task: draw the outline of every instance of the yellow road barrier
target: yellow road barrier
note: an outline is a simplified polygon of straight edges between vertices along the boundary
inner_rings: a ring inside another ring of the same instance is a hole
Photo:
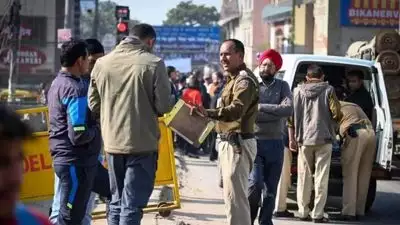
[[[52,165],[52,161],[49,149],[49,137],[47,129],[48,125],[48,111],[47,107],[37,107],[39,108],[24,109],[16,111],[26,120],[33,126],[38,126],[41,122],[44,127],[42,130],[36,127],[36,131],[31,139],[25,141],[24,146],[24,180],[20,196],[21,202],[31,202],[49,200],[53,199],[54,191],[54,173]],[[160,186],[167,186],[171,188],[163,190],[172,190],[172,199],[168,199],[154,204],[149,204],[144,210],[144,212],[158,212],[163,216],[169,216],[171,210],[181,208],[178,179],[176,172],[176,168],[173,144],[173,139],[171,130],[165,125],[164,118],[159,118],[159,125],[161,136],[159,143],[159,148],[158,167],[156,175],[155,187]],[[105,211],[92,213],[95,218],[100,218],[105,217]]]

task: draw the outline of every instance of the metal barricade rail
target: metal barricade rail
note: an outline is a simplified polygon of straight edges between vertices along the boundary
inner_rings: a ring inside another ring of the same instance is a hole
[[[24,180],[21,191],[20,200],[27,203],[40,201],[51,200],[54,194],[54,171],[52,165],[52,161],[49,149],[49,135],[47,129],[42,130],[34,129],[37,130],[30,139],[26,140],[24,144]],[[170,187],[165,190],[172,190],[172,198],[153,204],[148,204],[143,212],[159,212],[161,216],[168,216],[172,210],[181,208],[178,179],[177,177],[172,134],[171,130],[164,124],[164,118],[159,118],[159,125],[161,136],[159,143],[159,148],[158,167],[156,175],[155,187],[159,186]],[[17,110],[17,113],[23,117],[27,115],[33,115],[41,118],[45,128],[48,127],[48,107],[39,107],[35,108]],[[94,218],[105,218],[105,210],[92,213]],[[29,118],[37,118],[35,117],[28,117]]]

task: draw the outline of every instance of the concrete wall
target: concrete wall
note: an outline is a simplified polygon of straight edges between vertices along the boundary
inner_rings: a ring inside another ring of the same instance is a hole
[[[262,11],[264,7],[271,1],[269,0],[239,0],[240,18],[236,20],[231,21],[223,26],[226,32],[226,38],[235,38],[242,41],[245,47],[246,54],[245,55],[245,62],[249,68],[254,69],[258,64],[256,56],[257,52],[261,52],[270,47],[269,32],[269,24],[265,23],[262,19]]]
[[[296,53],[310,53],[326,55],[331,55],[344,56],[349,46],[356,41],[368,41],[372,39],[374,35],[381,31],[386,30],[381,28],[361,27],[345,27],[340,25],[340,0],[315,0],[314,5],[306,6],[306,10],[303,9],[304,6],[296,10]],[[305,36],[311,33],[314,33],[312,38],[309,36]],[[304,30],[301,26],[301,24],[306,24]],[[303,44],[309,47],[302,48]],[[313,31],[311,29],[314,24]],[[305,42],[310,42],[306,44]]]
[[[256,56],[257,52],[262,52],[271,47],[270,40],[270,24],[267,23],[263,20],[262,15],[262,11],[265,6],[269,4],[270,4],[271,0],[254,0],[253,19],[253,63],[253,67],[256,67],[258,62],[257,61]]]
[[[295,16],[295,38],[294,42],[295,46],[295,53],[304,54],[312,54],[313,52],[314,25],[313,4],[306,4],[296,7]]]
[[[328,53],[328,27],[329,5],[329,0],[315,0],[313,12],[315,20],[314,21],[314,25],[313,46],[313,53],[316,54],[327,55]]]

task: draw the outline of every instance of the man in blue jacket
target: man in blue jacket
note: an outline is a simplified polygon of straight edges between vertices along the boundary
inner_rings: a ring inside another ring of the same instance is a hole
[[[53,81],[48,94],[48,102],[50,126],[49,133],[50,149],[53,160],[54,169],[60,183],[60,207],[57,222],[61,225],[74,225],[81,224],[84,217],[91,192],[97,169],[98,158],[101,146],[101,139],[100,130],[98,124],[92,121],[87,105],[87,86],[82,79],[82,75],[87,74],[89,66],[87,47],[84,41],[72,39],[62,45],[60,58],[62,68]]]
[[[97,194],[104,199],[109,200],[111,194],[109,185],[103,185],[109,183],[109,178],[107,169],[103,167],[102,162],[102,158],[100,155],[99,159],[96,176],[95,178],[91,196],[86,210],[86,214],[82,222],[82,225],[90,225],[92,221],[92,212],[95,207],[95,199]],[[89,65],[89,72],[81,77],[83,83],[85,84],[86,92],[89,86],[90,74],[91,70],[92,70],[97,59],[104,56],[104,49],[101,43],[96,39],[86,39],[85,41],[87,45]],[[60,186],[58,178],[56,174],[54,185],[54,196],[51,210],[50,219],[53,224],[57,224],[58,217],[60,205]],[[89,122],[96,123],[92,118]],[[98,146],[98,143],[93,143],[97,146]]]

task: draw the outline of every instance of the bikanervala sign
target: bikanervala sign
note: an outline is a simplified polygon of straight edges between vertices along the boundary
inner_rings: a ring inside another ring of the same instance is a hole
[[[389,28],[398,28],[399,26],[400,3],[399,0],[340,0],[340,17],[342,26],[362,26],[366,27]]]

